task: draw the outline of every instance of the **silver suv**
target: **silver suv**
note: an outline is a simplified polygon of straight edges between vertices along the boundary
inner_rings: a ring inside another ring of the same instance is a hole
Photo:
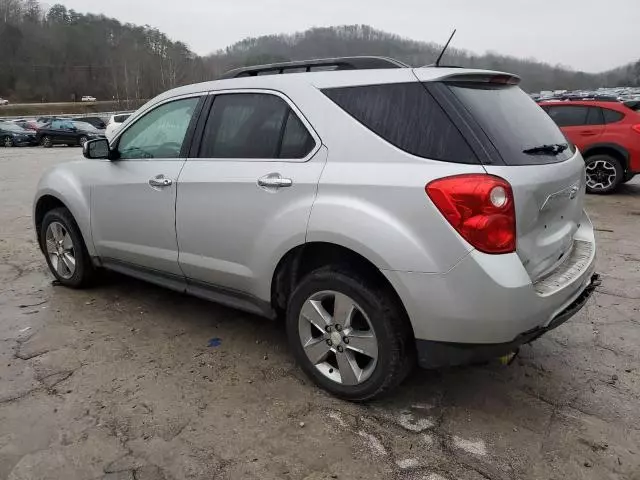
[[[585,171],[583,159],[551,120],[517,85],[520,79],[510,74],[453,68],[411,68],[392,60],[376,58],[347,58],[254,67],[231,72],[226,79],[178,88],[153,99],[128,119],[110,143],[104,139],[89,141],[84,148],[85,159],[58,165],[41,178],[33,209],[38,240],[54,277],[68,287],[83,287],[101,267],[270,318],[284,317],[291,348],[302,369],[320,386],[342,398],[359,401],[373,398],[399,384],[416,362],[427,368],[473,362],[507,354],[566,321],[582,307],[599,281],[594,273],[595,241],[591,222],[583,210]]]

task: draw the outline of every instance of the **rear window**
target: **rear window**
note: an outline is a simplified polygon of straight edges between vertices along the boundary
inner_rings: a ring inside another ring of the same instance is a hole
[[[499,152],[507,165],[524,165],[554,163],[566,160],[573,155],[573,148],[553,120],[524,92],[518,86],[504,86],[479,84],[469,85],[460,84],[449,87],[455,96],[459,99],[479,124]],[[570,147],[558,154],[528,154],[523,151],[552,144],[565,144]]]
[[[397,147],[413,155],[436,160],[469,164],[479,163],[477,158],[461,134],[440,106],[422,84],[417,83],[393,84],[326,89],[322,91],[340,107],[366,127],[385,140]]]

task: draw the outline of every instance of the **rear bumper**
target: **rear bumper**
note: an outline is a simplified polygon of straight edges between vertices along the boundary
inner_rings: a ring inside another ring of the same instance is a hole
[[[448,344],[486,345],[490,346],[522,341],[519,337],[525,332],[532,332],[547,328],[575,302],[591,284],[595,268],[596,249],[593,227],[585,213],[574,236],[574,249],[567,257],[567,261],[559,265],[546,277],[534,284],[517,254],[491,255],[473,250],[448,272],[437,274],[383,270],[385,275],[400,297],[411,322],[415,339]]]
[[[419,365],[423,368],[431,369],[442,367],[476,363],[499,357],[515,351],[522,345],[530,343],[537,339],[549,331],[560,326],[581,310],[593,293],[595,289],[601,282],[598,274],[592,274],[589,283],[575,300],[564,310],[554,317],[548,325],[535,328],[520,334],[513,340],[509,342],[493,344],[476,344],[441,342],[425,340],[416,340],[416,345]]]

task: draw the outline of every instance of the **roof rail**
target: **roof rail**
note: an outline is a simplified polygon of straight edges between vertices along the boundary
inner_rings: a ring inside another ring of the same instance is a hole
[[[343,57],[297,61],[270,64],[245,67],[240,68],[229,71],[222,75],[221,79],[258,76],[263,75],[304,72],[327,70],[351,70],[374,69],[407,68],[410,66],[397,60],[388,57],[366,56],[357,56],[355,57]]]

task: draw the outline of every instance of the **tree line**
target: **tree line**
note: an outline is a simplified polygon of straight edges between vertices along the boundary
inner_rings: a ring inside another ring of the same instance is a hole
[[[392,57],[416,66],[433,63],[441,49],[441,45],[410,40],[363,25],[316,28],[299,33],[248,38],[205,57],[196,56],[184,43],[170,39],[156,28],[122,23],[102,15],[82,14],[58,4],[47,9],[36,0],[0,0],[0,96],[19,102],[77,101],[85,94],[104,100],[145,99],[179,85],[214,79],[229,69],[248,65],[315,58],[361,55],[378,55]],[[478,55],[451,47],[442,63],[468,67],[487,68],[515,73],[523,77],[523,87],[531,91],[546,89],[579,89],[606,86],[640,86],[640,61],[602,74],[590,74],[534,61],[495,54]]]

